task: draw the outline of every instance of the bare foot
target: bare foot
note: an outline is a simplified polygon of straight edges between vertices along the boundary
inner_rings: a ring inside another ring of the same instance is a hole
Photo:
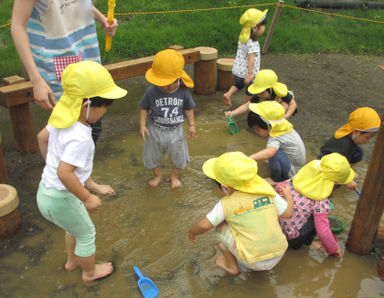
[[[218,256],[216,260],[216,266],[224,270],[230,274],[235,275],[239,274],[240,272],[236,264],[231,266],[232,265],[227,264],[226,260],[224,256]]]
[[[80,265],[79,261],[77,260],[71,261],[67,260],[64,266],[65,270],[70,271],[71,271],[79,267]]]
[[[90,275],[83,272],[82,276],[82,280],[86,282],[87,282],[99,279],[105,277],[109,275],[113,272],[113,267],[111,262],[106,262],[108,263],[96,264],[95,265],[95,269],[93,273],[93,274]]]
[[[232,105],[230,97],[226,92],[223,96],[223,98],[225,105],[230,106],[228,107],[232,107]]]
[[[171,187],[172,189],[177,188],[182,186],[182,185],[179,179],[174,177],[171,177]]]
[[[149,181],[149,185],[153,187],[157,187],[158,185],[161,181],[161,177],[155,176],[157,177],[155,177]]]
[[[323,246],[321,242],[317,241],[313,241],[311,245],[309,247],[312,249],[319,250],[323,248]]]

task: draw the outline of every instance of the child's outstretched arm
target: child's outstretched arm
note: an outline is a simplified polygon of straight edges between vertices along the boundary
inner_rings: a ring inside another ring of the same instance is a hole
[[[47,153],[48,149],[49,133],[48,129],[45,127],[38,133],[37,137],[39,150],[44,160],[46,160]]]
[[[288,105],[288,108],[285,115],[285,118],[288,119],[291,117],[296,110],[297,106],[297,104],[294,98],[295,97],[293,97]]]
[[[189,129],[188,134],[190,137],[190,138],[194,138],[195,134],[195,123],[194,116],[194,112],[191,108],[191,110],[184,110],[187,120],[187,121],[189,125]]]
[[[274,156],[278,150],[276,148],[272,147],[269,147],[264,149],[249,156],[251,158],[257,161],[262,160],[268,160]]]
[[[192,226],[188,232],[188,236],[189,238],[192,242],[196,242],[196,236],[204,233],[208,231],[214,227],[210,221],[209,221],[206,216],[205,218],[199,221]]]
[[[140,112],[140,118],[139,122],[140,126],[140,134],[144,142],[145,140],[145,136],[150,134],[146,126],[146,123],[148,115],[148,110],[142,109],[141,107]]]
[[[102,206],[101,200],[98,196],[91,194],[82,184],[74,172],[77,167],[67,163],[60,161],[57,172],[59,178],[66,188],[84,203],[84,205],[89,212],[95,212]]]
[[[247,112],[248,110],[249,112],[249,106],[250,102],[248,102],[241,105],[234,110],[232,111],[225,111],[225,115],[226,117],[230,116],[233,117]]]
[[[326,213],[315,213],[314,216],[314,222],[316,231],[318,236],[320,240],[327,252],[328,253],[334,255],[338,257],[341,257],[341,252],[336,239],[331,230],[329,221],[328,216]]]

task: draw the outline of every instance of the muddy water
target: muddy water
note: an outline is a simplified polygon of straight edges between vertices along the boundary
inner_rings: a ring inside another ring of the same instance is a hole
[[[3,144],[10,174],[11,184],[17,188],[21,199],[20,210],[23,224],[22,231],[14,238],[0,243],[0,297],[141,297],[132,266],[137,265],[146,277],[150,277],[159,288],[160,297],[242,297],[246,296],[273,297],[372,297],[384,296],[384,284],[376,275],[376,258],[372,255],[360,257],[345,251],[345,242],[358,198],[356,194],[343,188],[338,189],[334,195],[335,208],[331,214],[344,219],[347,229],[338,235],[344,255],[341,259],[327,257],[325,253],[304,248],[296,251],[288,250],[284,258],[273,270],[266,272],[244,272],[236,277],[230,277],[214,265],[218,252],[213,230],[199,237],[197,243],[192,244],[187,237],[187,231],[191,224],[206,215],[220,198],[217,188],[201,171],[201,165],[207,159],[227,151],[238,150],[250,154],[265,147],[265,142],[246,128],[245,116],[236,118],[240,131],[239,135],[231,136],[223,114],[224,108],[221,102],[221,93],[208,97],[194,96],[197,105],[196,114],[196,138],[188,141],[192,161],[182,173],[182,189],[170,190],[170,166],[167,157],[164,163],[164,179],[157,189],[150,188],[147,183],[152,173],[144,168],[141,161],[143,144],[138,133],[138,101],[146,87],[143,77],[122,81],[130,92],[126,100],[116,101],[105,117],[103,133],[97,147],[94,168],[94,179],[99,182],[110,184],[116,189],[117,195],[103,198],[103,207],[92,217],[97,230],[97,261],[112,260],[116,267],[113,275],[100,281],[87,284],[80,282],[81,271],[67,272],[62,268],[65,261],[64,234],[61,230],[43,219],[36,208],[34,198],[43,165],[41,158],[36,154],[21,156],[14,152],[10,124],[6,111],[2,108],[0,118],[3,137]],[[308,161],[314,158],[325,137],[318,134],[304,134],[303,138],[307,147]],[[32,109],[36,130],[44,124],[48,116],[33,105]],[[357,166],[357,172],[364,176],[368,162],[364,160]],[[263,178],[269,174],[266,164],[259,163],[259,173]],[[301,127],[300,116],[292,119],[294,126]],[[241,104],[242,93],[234,98],[234,104]],[[368,157],[372,146],[368,146]]]

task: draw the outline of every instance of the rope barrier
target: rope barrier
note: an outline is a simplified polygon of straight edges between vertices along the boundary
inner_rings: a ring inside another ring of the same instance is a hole
[[[299,7],[291,5],[275,3],[264,3],[262,4],[243,5],[224,7],[209,8],[191,9],[178,10],[158,11],[132,12],[120,13],[115,13],[116,16],[137,15],[147,15],[158,14],[181,13],[186,13],[206,11],[212,11],[232,9],[245,8],[263,6],[281,6],[284,8],[289,8],[296,9],[309,12],[316,13],[333,16],[337,17],[341,17],[355,20],[368,22],[379,23],[384,24],[384,21],[375,20],[371,19],[356,17],[318,10],[306,8]],[[5,27],[10,26],[11,22],[6,24],[0,25],[0,29]]]

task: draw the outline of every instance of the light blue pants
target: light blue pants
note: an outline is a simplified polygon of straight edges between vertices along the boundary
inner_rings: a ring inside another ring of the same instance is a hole
[[[43,217],[65,230],[67,234],[73,236],[76,240],[75,255],[82,257],[88,257],[94,255],[96,250],[95,243],[96,232],[94,225],[82,201],[70,192],[66,190],[58,190],[54,188],[47,188],[41,180],[37,194],[37,205]]]

